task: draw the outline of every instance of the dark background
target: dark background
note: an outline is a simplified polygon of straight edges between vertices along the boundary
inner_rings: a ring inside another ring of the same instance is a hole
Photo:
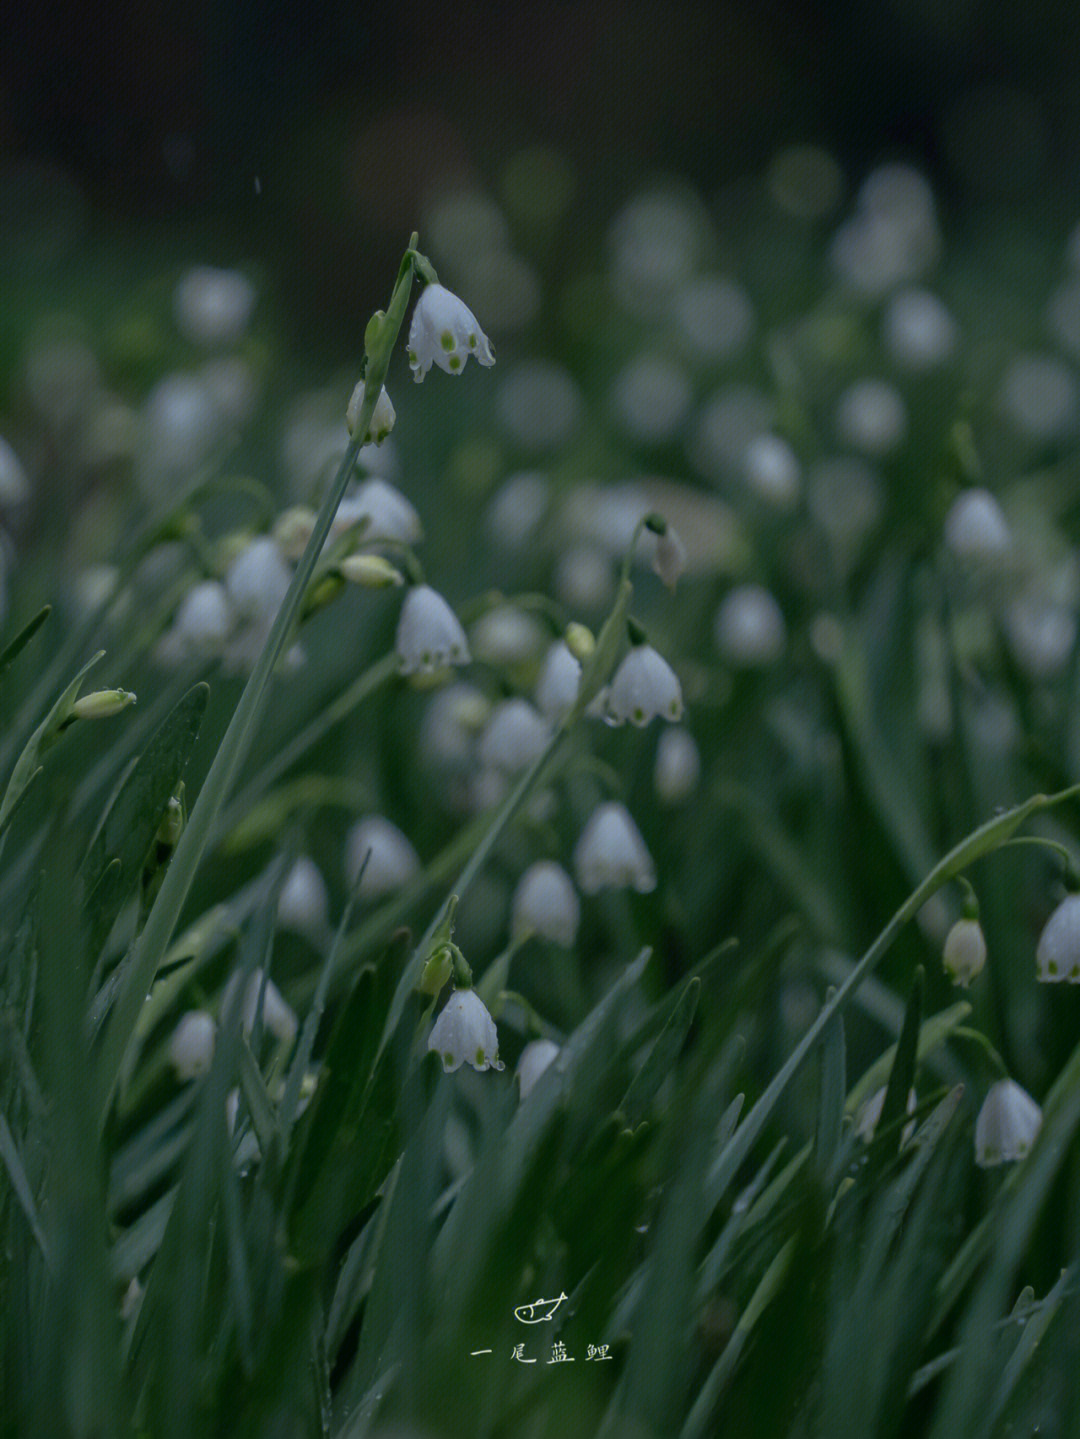
[[[1080,106],[1080,20],[1073,0],[1014,6],[983,0],[889,0],[876,4],[642,4],[367,6],[348,0],[257,0],[249,5],[123,0],[99,8],[47,1],[22,7],[7,21],[0,61],[0,155],[7,208],[33,202],[43,166],[76,181],[80,201],[94,217],[149,226],[203,226],[216,237],[220,261],[264,259],[281,281],[283,297],[318,332],[341,322],[333,295],[363,268],[392,265],[432,185],[463,177],[489,187],[504,161],[524,144],[550,143],[571,161],[583,217],[608,215],[634,184],[655,173],[684,175],[712,200],[727,182],[760,166],[780,144],[811,139],[832,149],[853,182],[878,159],[901,156],[925,167],[946,207],[988,200],[1026,206],[1057,204],[1067,218],[1076,210]]]

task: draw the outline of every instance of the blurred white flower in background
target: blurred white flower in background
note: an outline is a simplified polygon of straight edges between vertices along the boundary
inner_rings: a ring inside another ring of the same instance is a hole
[[[205,1011],[193,1010],[183,1015],[170,1037],[168,1048],[169,1059],[182,1083],[210,1072],[216,1041],[217,1025],[212,1016]]]
[[[565,948],[573,947],[580,920],[580,904],[571,878],[561,866],[553,861],[542,860],[535,863],[525,872],[518,884],[512,899],[512,930],[516,938],[528,933],[534,933]]]
[[[714,637],[719,652],[726,661],[735,666],[749,668],[769,665],[778,659],[786,646],[787,632],[783,614],[774,596],[764,587],[754,584],[745,584],[732,589],[721,602],[714,619]]]
[[[326,925],[328,913],[328,899],[326,885],[321,872],[311,857],[301,855],[296,860],[287,875],[279,895],[278,908],[278,919],[281,926],[313,937],[321,935]]]
[[[548,1039],[541,1038],[528,1043],[522,1051],[515,1072],[519,1082],[521,1100],[525,1099],[543,1073],[560,1053],[560,1046]]]
[[[658,798],[665,804],[674,805],[689,797],[697,787],[700,778],[701,766],[700,752],[692,736],[683,728],[667,728],[661,734],[657,748],[654,775],[654,785]]]
[[[1012,549],[1012,535],[999,503],[991,493],[982,488],[970,488],[961,492],[951,506],[944,521],[944,538],[948,547],[958,558],[976,561],[990,561],[1000,559]]]
[[[899,292],[891,298],[885,310],[882,323],[884,344],[892,359],[904,368],[915,371],[927,369],[944,363],[955,351],[958,339],[958,326],[944,303],[932,292],[918,288],[909,288]]]
[[[550,483],[546,475],[537,471],[523,471],[510,476],[502,485],[491,500],[486,513],[486,524],[492,538],[498,546],[516,550],[527,544],[547,512],[550,504]]]
[[[603,802],[595,809],[580,836],[574,851],[574,864],[580,888],[585,894],[594,894],[605,888],[633,888],[642,894],[656,888],[656,874],[652,859],[638,828],[625,806],[618,802]]]
[[[1016,357],[1007,368],[1001,384],[1001,403],[1006,414],[1020,431],[1030,439],[1043,442],[1058,439],[1075,428],[1080,395],[1075,374],[1064,362],[1052,356],[1029,354]]]
[[[174,313],[178,329],[189,341],[207,347],[232,345],[239,341],[246,332],[256,300],[256,292],[250,281],[239,271],[198,265],[188,271],[177,284],[173,299]]]
[[[505,700],[495,706],[480,741],[479,752],[481,763],[506,775],[514,774],[531,764],[543,753],[551,737],[551,725],[526,699],[518,697]]]
[[[419,857],[412,844],[399,828],[383,816],[373,815],[359,821],[348,830],[345,846],[345,874],[349,884],[355,884],[363,866],[363,876],[358,892],[362,898],[371,899],[386,895],[408,883],[421,869]]]
[[[857,381],[844,391],[837,406],[836,419],[837,434],[842,441],[873,456],[883,456],[895,449],[905,439],[908,423],[905,402],[896,387],[884,380],[869,378]]]
[[[800,495],[802,475],[800,463],[791,445],[783,438],[773,434],[763,433],[753,437],[747,445],[743,455],[743,470],[748,487],[757,498],[781,511],[792,511],[796,506]]]

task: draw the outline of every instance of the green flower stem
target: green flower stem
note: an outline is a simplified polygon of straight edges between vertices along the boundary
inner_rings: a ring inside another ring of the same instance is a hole
[[[554,735],[543,752],[524,773],[516,786],[506,798],[452,886],[452,891],[459,899],[463,897],[487,860],[496,842],[540,779],[556,761],[569,733],[568,728],[561,728]],[[394,993],[367,1084],[370,1088],[382,1056],[399,1022],[410,994],[415,987],[431,951],[433,939],[445,915],[445,906],[441,906],[431,921],[404,970]]]
[[[367,353],[364,396],[354,437],[317,516],[316,523],[266,641],[215,756],[142,933],[129,957],[102,1037],[97,1066],[99,1122],[104,1123],[124,1057],[141,1008],[168,945],[223,804],[246,755],[262,711],[274,667],[290,635],[309,582],[354,469],[357,456],[377,403],[406,311],[415,274],[415,233],[402,262],[387,312],[370,321],[365,337]]]
[[[944,884],[955,878],[975,861],[1000,849],[1012,836],[1015,830],[1034,814],[1080,795],[1080,784],[1053,795],[1037,794],[1018,806],[995,817],[974,831],[950,851],[907,898],[821,1011],[778,1073],[774,1076],[721,1153],[716,1167],[716,1192],[720,1195],[734,1178],[783,1093],[825,1030],[863,979],[877,966],[904,925],[914,918],[921,906]]]

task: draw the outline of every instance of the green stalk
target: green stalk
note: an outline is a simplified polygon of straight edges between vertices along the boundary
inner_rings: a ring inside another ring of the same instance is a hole
[[[97,1065],[99,1123],[103,1124],[138,1015],[171,938],[220,811],[246,755],[262,712],[273,670],[291,632],[312,573],[354,469],[356,458],[378,401],[409,300],[418,262],[415,233],[403,258],[387,312],[373,317],[364,336],[367,355],[364,398],[353,439],[319,512],[315,525],[260,655],[218,749],[143,930],[125,964],[125,971],[104,1030]]]

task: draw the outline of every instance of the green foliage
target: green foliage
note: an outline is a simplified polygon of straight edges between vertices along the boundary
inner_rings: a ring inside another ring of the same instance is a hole
[[[414,235],[388,305],[365,331],[363,434],[385,381],[398,390],[403,494],[428,513],[423,565],[469,626],[470,670],[403,677],[393,640],[401,595],[346,587],[312,599],[324,552],[380,552],[418,584],[418,523],[373,509],[386,457],[345,441],[343,393],[286,414],[302,379],[267,323],[229,351],[275,398],[164,476],[156,452],[103,460],[67,535],[29,535],[2,642],[0,855],[0,1428],[13,1434],[472,1438],[941,1435],[1072,1432],[1080,1418],[1076,1220],[1080,1073],[1073,988],[1037,986],[1033,952],[1065,859],[1076,869],[1076,612],[1070,561],[1080,509],[1072,437],[1009,427],[1009,388],[979,334],[998,292],[962,251],[940,279],[957,317],[956,349],[930,376],[889,350],[884,298],[837,281],[821,230],[775,214],[764,185],[723,250],[696,199],[647,196],[612,226],[610,275],[576,274],[514,237],[551,301],[550,327],[509,324],[493,377],[474,365],[405,394],[398,365],[414,276],[436,283]],[[114,398],[151,425],[165,379],[206,380],[199,340],[172,330],[172,283],[159,276],[100,350]],[[656,731],[595,723],[625,650],[630,613],[680,678],[693,761],[660,750]],[[830,492],[820,468],[860,448],[836,418],[853,383],[883,372],[905,404],[908,430],[867,481],[879,518],[855,536],[860,497]],[[497,1032],[503,1069],[476,1070],[477,1037],[449,1073],[427,1044],[445,995],[425,965],[452,933]],[[1041,1130],[1009,1171],[976,1168],[973,1129],[986,1089],[1006,1072],[1042,1103]],[[580,688],[506,753],[493,720],[537,691],[548,648],[571,624],[583,659]],[[966,557],[941,527],[957,494],[980,483],[1000,494],[1015,536],[1008,558]],[[741,253],[761,328],[726,351],[695,325],[720,265]],[[795,456],[801,490],[790,504],[755,488],[730,436],[742,406]],[[939,952],[964,881],[978,894],[990,958],[962,1001],[949,990]],[[769,589],[783,618],[779,650],[748,660],[724,635],[720,607],[743,584]],[[34,392],[41,359],[10,378],[12,421],[83,464],[57,393]],[[97,725],[75,721],[73,707],[100,643],[140,706]],[[604,800],[626,804],[648,852],[583,864],[577,844]],[[539,860],[573,871],[548,932],[515,914],[519,884]],[[67,593],[68,543],[78,571],[100,520],[119,565],[94,604]],[[624,388],[637,361],[670,365],[686,382],[685,414],[665,430],[659,391]],[[640,562],[665,525],[688,550],[677,596],[662,592]],[[405,843],[356,852],[353,819],[392,817]],[[276,566],[265,613],[241,565],[262,547]],[[1030,608],[1045,600],[1069,652],[1056,664]],[[444,213],[440,273],[470,270]]]

